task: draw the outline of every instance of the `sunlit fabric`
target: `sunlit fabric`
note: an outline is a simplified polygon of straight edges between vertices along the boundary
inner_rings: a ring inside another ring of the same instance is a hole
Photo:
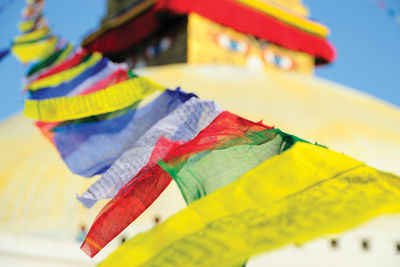
[[[73,90],[83,82],[87,79],[96,74],[100,72],[107,67],[108,59],[104,58],[75,77],[60,84],[50,87],[41,88],[40,90],[34,91],[30,93],[28,98],[37,100],[44,99],[66,96]]]
[[[25,7],[22,11],[21,16],[21,18],[26,20],[33,19],[38,16],[42,16],[42,13],[44,5],[44,0],[27,0],[25,1],[27,5]]]
[[[39,128],[42,133],[49,141],[53,143],[53,132],[50,131],[59,125],[66,123],[67,124],[75,123],[79,123],[84,120],[84,122],[93,121],[98,121],[112,118],[125,113],[132,109],[132,106],[135,106],[140,103],[137,103],[116,112],[110,112],[114,115],[112,117],[110,113],[107,113],[90,117],[85,119],[63,122],[48,122],[38,121],[35,125]],[[130,78],[134,78],[136,75],[133,74],[132,71],[128,71],[124,69],[118,69],[112,73],[107,77],[99,81],[90,87],[81,92],[78,93],[78,95],[83,95],[95,92],[106,88],[109,86],[117,84]],[[123,111],[126,110],[126,112]]]
[[[271,128],[260,123],[255,123],[228,112],[224,111],[209,125],[204,129],[191,141],[180,146],[164,138],[160,138],[153,151],[148,164],[140,170],[138,174],[129,181],[107,205],[103,208],[102,212],[98,215],[81,247],[83,251],[92,257],[98,253],[102,248],[122,231],[142,213],[160,195],[172,180],[169,174],[164,171],[160,166],[155,164],[159,159],[164,158],[168,162],[174,162],[182,160],[202,151],[217,149],[221,149],[235,145],[239,145],[247,142],[246,132],[261,131]]]
[[[130,78],[134,78],[136,76],[130,71],[125,70],[127,69],[121,68],[116,70],[108,76],[103,79],[100,80],[88,88],[78,94],[84,95],[82,94],[87,94],[100,90],[107,88],[107,87],[118,83],[126,80]]]
[[[197,98],[193,97],[187,101],[165,117],[156,123],[135,142],[129,150],[125,151],[97,181],[91,185],[89,189],[85,191],[79,199],[85,206],[89,208],[99,200],[114,197],[118,192],[130,179],[136,175],[139,171],[149,160],[150,156],[157,141],[161,137],[167,138],[173,141],[182,140],[190,140],[213,121],[218,114],[222,111],[214,101],[203,101]]]
[[[400,177],[379,171],[345,155],[315,145],[299,142],[282,154],[266,161],[234,182],[195,202],[163,223],[144,234],[140,234],[123,244],[99,266],[239,266],[253,255],[295,242],[304,242],[323,235],[344,231],[380,214],[400,212]]]
[[[37,10],[35,15],[34,15],[30,18],[21,20],[18,24],[18,30],[24,34],[28,34],[37,30],[45,28],[49,28],[45,18],[42,13],[41,10]]]
[[[273,129],[273,127],[267,126],[260,122],[256,123],[229,112],[228,111],[224,111],[207,127],[202,131],[192,140],[184,145],[180,146],[179,148],[170,152],[164,159],[164,161],[170,164],[182,163],[191,156],[202,151],[216,149],[221,149],[229,147],[233,145],[239,145],[248,143],[246,134],[256,131],[261,131],[269,129]]]
[[[227,112],[221,114],[193,140],[186,142],[218,114],[200,112],[193,114],[187,109],[167,123],[163,120],[191,100],[200,101],[191,95],[175,91],[177,98],[161,98],[174,92],[166,91],[154,101],[138,108],[147,95],[166,89],[145,78],[133,76],[127,72],[111,77],[119,67],[111,68],[108,61],[98,54],[86,54],[77,61],[65,61],[75,65],[61,64],[54,69],[50,66],[59,64],[61,56],[50,56],[61,47],[58,38],[54,46],[43,54],[20,53],[46,65],[30,78],[27,88],[33,96],[26,101],[25,114],[42,121],[37,123],[44,135],[53,142],[72,171],[87,176],[102,173],[118,158],[122,159],[118,168],[136,168],[133,172],[120,177],[113,177],[116,183],[109,183],[106,194],[115,196],[99,214],[81,248],[92,257],[152,204],[174,178],[188,203],[198,200],[195,204],[155,230],[138,241],[132,241],[132,247],[142,245],[135,253],[123,254],[111,265],[129,259],[121,265],[141,264],[145,266],[218,265],[240,265],[254,254],[293,242],[300,242],[331,232],[345,229],[383,212],[399,211],[400,180],[367,167],[362,163],[340,154],[331,155],[318,146],[305,145],[300,139],[259,123],[254,123]],[[307,51],[320,60],[328,61],[334,59],[334,51],[325,40],[290,30],[275,22],[253,23],[261,20],[257,14],[237,23],[245,12],[227,3],[259,3],[251,0],[225,1],[201,1],[159,0],[157,10],[187,14],[194,12],[207,14],[225,25],[249,30],[258,38],[262,30],[271,37],[270,41],[301,51]],[[254,94],[250,84],[255,79],[248,79],[238,101],[230,104],[247,103],[246,111],[257,112],[256,106],[260,102],[264,110],[271,109],[271,115],[290,113],[290,108],[301,110],[298,106],[289,105],[291,97],[312,99],[309,94],[300,93],[297,86],[292,86],[297,92],[284,96],[283,101],[271,101],[276,93],[267,96],[271,104],[268,108],[263,94]],[[41,37],[33,32],[21,37],[15,47],[35,45],[52,37],[50,32]],[[151,31],[155,21],[138,28],[136,34],[113,39],[126,46],[130,37],[139,38]],[[30,188],[15,184],[7,193],[7,198],[15,192],[28,189],[27,199],[36,192]],[[29,170],[38,177],[44,173],[43,164],[38,167],[30,161]],[[215,16],[210,8],[221,10],[221,2],[229,7],[230,13]],[[25,213],[35,213],[39,206],[24,203],[24,197],[16,200],[25,204]],[[43,9],[40,5],[26,10],[26,16],[35,18],[35,12]],[[334,121],[323,118],[330,131],[335,132]],[[224,86],[232,91],[223,95],[226,102],[235,93],[232,87]],[[249,95],[258,95],[250,105],[242,99]],[[44,206],[48,207],[59,199],[47,197]],[[277,91],[274,84],[264,83],[265,90]],[[216,93],[218,87],[214,86],[214,94],[223,94],[224,87]],[[310,129],[316,121],[303,122]],[[129,155],[133,144],[139,148]],[[85,198],[84,204],[90,205],[91,198]],[[234,42],[229,47],[236,49],[238,43]],[[229,74],[232,82],[238,75]],[[13,218],[16,212],[11,210],[9,218]],[[286,104],[287,110],[282,109],[282,102]],[[178,127],[176,120],[183,122]],[[143,155],[144,160],[135,160]],[[12,170],[4,174],[15,174]],[[16,160],[11,156],[9,163]],[[87,190],[95,197],[94,191]],[[255,28],[249,24],[258,24]],[[155,147],[144,147],[150,144]]]
[[[231,141],[232,146],[224,149],[208,151],[204,151],[194,155],[182,162],[176,162],[169,164],[162,161],[159,164],[168,172],[178,185],[184,198],[188,204],[232,182],[264,161],[285,151],[298,141],[304,141],[296,137],[282,132],[278,129],[271,129],[258,132],[251,132],[246,135],[246,140],[244,143],[241,136]],[[242,145],[235,146],[236,141]]]
[[[41,60],[49,55],[53,52],[55,47],[57,43],[57,38],[51,37],[37,42],[31,43],[16,44],[12,45],[11,50],[13,54],[17,59],[23,63],[33,62]]]
[[[84,252],[91,257],[94,256],[131,223],[151,205],[165,189],[173,179],[155,163],[168,152],[168,151],[180,145],[182,141],[172,142],[164,138],[160,138],[156,144],[149,161],[147,165],[143,167],[135,177],[128,182],[112,200],[107,203],[97,217],[85,239],[81,247]]]
[[[9,48],[5,49],[4,49],[0,51],[0,61],[9,54],[10,50]]]
[[[98,62],[94,65],[90,67],[80,74],[71,80],[65,82],[53,87],[43,88],[37,91],[32,92],[29,97],[31,99],[45,99],[58,97],[65,96],[73,96],[78,95],[93,85],[100,80],[104,79],[116,70],[122,67],[123,65],[113,63],[106,58],[104,58]]]
[[[98,63],[102,59],[102,55],[98,53],[88,55],[87,60],[83,61],[78,65],[74,67],[67,69],[63,71],[41,79],[33,81],[33,82],[26,86],[26,89],[33,91],[39,90],[43,88],[57,86],[60,84],[71,80],[92,66]]]
[[[69,97],[61,97],[41,100],[25,99],[24,115],[34,119],[46,122],[55,122],[78,119],[101,114],[118,110],[125,108],[153,93],[157,91],[165,91],[164,87],[144,77],[136,77],[111,86],[105,89],[88,94]]]
[[[53,138],[54,134],[51,130],[55,128],[61,122],[57,122],[49,123],[40,121],[36,121],[35,124],[35,125],[46,139],[52,144],[54,145]]]
[[[117,70],[122,68],[125,72],[127,69],[127,65],[123,63],[119,64],[116,64],[110,61],[108,61],[105,67],[98,71],[96,70],[92,70],[97,73],[90,75],[89,75],[85,78],[83,74],[87,74],[86,73],[82,73],[82,78],[80,74],[80,78],[83,80],[81,82],[71,90],[70,90],[66,96],[84,95],[90,93],[86,91],[100,81],[101,81],[109,76]],[[97,90],[93,90],[92,92],[99,91]]]
[[[33,19],[31,20],[24,20],[18,23],[18,28],[20,32],[27,32],[34,28],[36,20],[37,19]]]
[[[37,80],[38,80],[54,75],[58,73],[72,68],[75,67],[81,63],[82,63],[90,58],[90,56],[86,50],[82,49],[78,49],[71,54],[68,58],[61,62],[52,66],[47,69],[42,73],[41,73],[37,76],[30,78],[26,87],[27,88],[29,88],[29,84]]]
[[[73,45],[69,43],[67,43],[61,48],[50,55],[46,58],[32,66],[29,70],[27,74],[27,76],[31,76],[37,74],[37,73],[42,71],[45,69],[54,65],[58,62],[62,61],[71,53],[73,49]]]
[[[345,153],[377,168],[396,172],[400,174],[400,166],[398,162],[400,147],[400,109],[366,95],[361,95],[345,86],[318,78],[290,73],[275,72],[265,75],[239,67],[223,65],[204,66],[203,65],[178,64],[165,66],[147,68],[138,70],[138,74],[149,77],[158,82],[170,87],[180,86],[188,88],[202,98],[215,100],[221,107],[248,119],[257,121],[262,118],[267,125],[276,125],[286,132],[293,133],[307,140],[327,145],[331,149]]]
[[[24,34],[27,34],[36,30],[46,28],[48,27],[47,23],[45,19],[42,15],[38,15],[40,16],[36,16],[31,19],[26,20],[22,20],[18,25],[19,30]]]
[[[151,102],[142,108],[134,109],[125,114],[112,119],[103,121],[79,124],[73,124],[57,127],[53,139],[56,146],[66,164],[72,172],[87,177],[102,173],[126,150],[130,148],[152,125],[167,115],[189,99],[195,95],[187,94],[178,90],[173,91],[167,90]]]
[[[32,43],[43,40],[44,39],[50,36],[50,29],[46,27],[46,28],[36,30],[32,32],[18,36],[15,39],[14,37],[13,43],[14,45],[19,44],[23,44]]]

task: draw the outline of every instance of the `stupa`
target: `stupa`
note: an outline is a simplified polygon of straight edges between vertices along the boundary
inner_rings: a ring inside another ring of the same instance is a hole
[[[126,61],[134,67],[154,66],[175,63],[206,64],[214,63],[239,65],[261,70],[277,69],[284,71],[292,71],[312,75],[315,65],[330,63],[335,57],[334,47],[326,39],[330,31],[326,26],[308,19],[309,12],[300,0],[283,1],[279,0],[196,0],[192,1],[180,0],[122,0],[120,1],[108,1],[107,12],[98,29],[83,40],[82,46],[92,51],[99,51],[116,61]]]
[[[156,66],[141,69],[137,72],[171,88],[178,86],[195,93],[201,98],[216,100],[223,108],[255,121],[260,120],[311,141],[316,141],[361,160],[374,167],[399,174],[398,153],[400,149],[400,110],[395,107],[349,88],[322,79],[300,74],[312,74],[315,65],[328,63],[335,59],[334,50],[327,40],[328,28],[307,19],[309,12],[299,0],[213,0],[150,0],[110,0],[108,4],[107,13],[99,29],[84,40],[82,45],[93,51],[101,51],[115,61],[127,61],[133,66]],[[172,183],[154,204],[118,238],[91,261],[78,249],[79,243],[74,240],[81,224],[90,225],[102,204],[91,210],[84,209],[74,197],[87,188],[89,182],[71,174],[53,148],[39,133],[30,120],[18,115],[0,124],[1,146],[5,152],[1,156],[0,172],[2,204],[0,220],[0,253],[3,265],[76,266],[91,266],[103,259],[125,239],[154,226],[154,219],[164,220],[184,207],[185,203],[176,185]],[[248,266],[398,266],[400,251],[399,216],[382,216],[343,234],[320,238],[304,244],[293,244],[249,260]],[[259,28],[268,29],[270,36],[251,31],[249,25],[266,25],[267,21],[274,23]],[[308,39],[297,39],[281,29],[290,29]],[[263,73],[250,71],[241,67],[246,66],[269,72]],[[246,19],[238,19],[244,14]]]

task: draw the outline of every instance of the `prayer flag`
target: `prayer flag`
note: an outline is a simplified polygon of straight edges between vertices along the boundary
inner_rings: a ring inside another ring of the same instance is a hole
[[[92,66],[101,61],[102,57],[101,53],[95,53],[87,56],[85,61],[74,67],[70,68],[58,73],[34,81],[26,86],[26,90],[34,91],[39,90],[43,88],[56,86],[60,84],[71,80]]]
[[[86,50],[79,48],[78,48],[73,54],[63,61],[56,64],[47,69],[42,73],[41,73],[37,76],[36,76],[29,78],[29,81],[27,86],[25,87],[28,88],[29,84],[37,80],[39,80],[58,73],[72,68],[75,67],[81,63],[82,63],[90,58],[90,56]]]
[[[27,76],[31,76],[53,65],[54,63],[55,65],[58,60],[63,60],[70,54],[73,49],[73,45],[69,43],[68,42],[65,46],[58,50],[53,52],[53,53],[46,58],[34,65],[30,68],[27,74]]]
[[[57,37],[51,37],[37,42],[31,43],[12,44],[11,50],[14,55],[17,59],[23,63],[26,63],[41,60],[49,55],[53,52],[55,47],[57,43]]]
[[[194,155],[182,162],[176,162],[169,164],[161,160],[159,163],[162,168],[168,172],[178,185],[184,198],[188,204],[232,182],[264,161],[287,150],[298,141],[305,141],[294,136],[285,133],[277,129],[270,129],[259,132],[257,131],[247,133],[245,143],[240,136],[230,142],[231,147],[223,149],[208,151],[204,151]],[[235,147],[235,141],[242,144]]]
[[[89,208],[99,200],[114,197],[122,187],[144,167],[149,160],[157,140],[161,137],[167,138],[173,141],[184,140],[190,140],[213,121],[218,114],[222,111],[214,101],[203,101],[197,98],[193,97],[187,101],[172,112],[156,123],[135,142],[130,149],[126,150],[97,181],[92,184],[89,189],[85,191],[79,199],[85,206]]]
[[[41,100],[26,99],[25,104],[24,115],[39,120],[47,122],[56,122],[77,119],[97,115],[122,109],[131,105],[135,102],[140,100],[156,91],[164,91],[166,88],[148,79],[143,77],[136,77],[111,86],[105,89],[85,95],[81,95],[70,97],[63,97]]]
[[[400,178],[372,168],[345,155],[315,145],[299,142],[285,152],[266,161],[234,182],[189,205],[188,207],[146,233],[140,234],[123,244],[103,262],[99,266],[238,266],[253,255],[281,247],[292,242],[304,242],[323,235],[337,233],[356,226],[375,216],[385,213],[400,212]]]
[[[9,54],[10,50],[8,47],[7,49],[1,50],[0,53],[0,61],[6,56]]]
[[[160,138],[153,151],[148,164],[140,170],[138,174],[129,181],[118,193],[103,209],[97,217],[80,249],[92,257],[96,254],[141,214],[145,210],[153,203],[173,179],[155,162],[162,158],[170,159],[166,162],[176,162],[172,159],[182,160],[202,151],[217,149],[221,149],[233,145],[240,145],[240,141],[236,140],[241,137],[242,143],[246,143],[246,138],[245,134],[249,132],[266,130],[271,128],[260,123],[256,123],[249,121],[231,113],[224,111],[192,140],[180,146],[175,143],[164,138]],[[233,143],[231,139],[236,139]]]
[[[103,58],[94,65],[90,67],[75,77],[71,80],[62,83],[54,87],[42,88],[40,90],[31,92],[29,98],[38,100],[58,97],[65,96],[74,96],[78,95],[93,85],[97,82],[105,78],[118,69],[122,67],[126,67],[126,64],[117,64],[113,63],[106,58]]]
[[[54,142],[64,161],[72,172],[87,177],[102,173],[126,150],[130,148],[152,125],[167,115],[189,99],[195,95],[185,93],[178,90],[166,90],[154,100],[143,107],[136,109],[136,106],[125,114],[107,120],[76,124],[71,124],[60,126],[54,129],[55,133],[53,137]]]

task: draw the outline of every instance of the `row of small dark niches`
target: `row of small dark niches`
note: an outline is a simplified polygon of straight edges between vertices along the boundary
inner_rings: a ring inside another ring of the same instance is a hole
[[[360,246],[363,251],[367,251],[371,250],[371,242],[367,239],[362,239],[360,245]],[[332,249],[339,249],[340,244],[338,239],[331,239],[330,241],[330,245]],[[395,253],[399,254],[400,256],[400,242],[395,242],[394,245],[394,249]]]
[[[360,244],[361,248],[363,251],[367,251],[371,250],[371,242],[367,239],[362,239]],[[330,247],[333,249],[339,249],[340,245],[339,240],[337,239],[330,239]],[[394,243],[394,252],[400,255],[400,241]],[[156,216],[155,218],[154,216],[154,223],[155,225],[159,224],[161,220],[160,217]],[[124,236],[122,236],[120,240],[121,244],[125,242],[127,238]],[[297,247],[301,247],[301,245],[297,245]]]

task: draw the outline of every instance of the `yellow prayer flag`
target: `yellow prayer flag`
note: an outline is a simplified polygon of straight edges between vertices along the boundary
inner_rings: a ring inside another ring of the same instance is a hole
[[[70,56],[71,52],[73,51],[74,47],[72,44],[68,44],[67,48],[64,51],[59,57],[53,64],[52,66],[54,66],[58,64],[63,61]]]
[[[23,63],[29,63],[27,62],[37,61],[42,59],[53,53],[57,43],[57,38],[51,36],[51,38],[32,43],[16,44],[11,47],[11,51],[17,59]]]
[[[43,28],[33,31],[33,32],[21,35],[15,38],[13,42],[16,44],[22,43],[29,42],[40,39],[46,37],[49,33],[50,31],[48,27],[44,28]]]
[[[183,210],[166,221],[146,233],[138,235],[121,246],[103,262],[99,266],[239,266],[253,255],[283,246],[293,242],[303,242],[324,235],[344,231],[380,214],[387,213],[400,212],[400,178],[377,170],[347,156],[318,146],[299,142],[285,152],[266,161],[231,184],[212,193],[193,203]]]
[[[19,22],[18,27],[18,28],[21,32],[25,32],[31,30],[35,25],[35,20],[25,20],[27,21],[23,21]]]
[[[90,67],[97,63],[102,57],[101,53],[95,52],[91,56],[88,60],[76,66],[50,76],[35,81],[27,85],[25,89],[27,90],[36,91],[43,88],[56,86],[66,81],[68,81],[74,78]]]
[[[118,110],[126,107],[152,93],[158,90],[164,90],[166,88],[144,77],[136,77],[111,86],[105,89],[85,95],[81,95],[70,97],[63,97],[41,100],[26,99],[25,104],[24,115],[42,121],[50,122],[70,120],[101,114]]]

